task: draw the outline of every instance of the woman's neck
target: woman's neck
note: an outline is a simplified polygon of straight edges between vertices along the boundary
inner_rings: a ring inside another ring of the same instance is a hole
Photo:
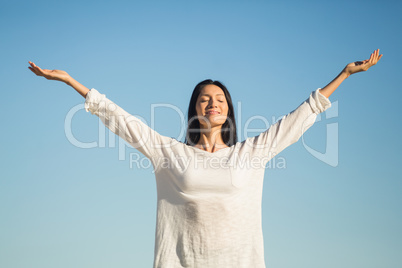
[[[215,152],[221,149],[229,147],[223,142],[223,140],[221,134],[221,128],[217,129],[214,129],[208,132],[202,133],[201,132],[200,138],[198,142],[195,146],[196,147],[203,150],[210,152]]]

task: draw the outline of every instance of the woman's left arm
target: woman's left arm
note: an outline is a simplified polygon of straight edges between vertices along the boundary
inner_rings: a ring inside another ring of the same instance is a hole
[[[313,91],[307,99],[293,111],[283,117],[259,135],[246,139],[247,143],[252,146],[255,151],[264,156],[266,161],[268,161],[287,147],[292,144],[298,141],[301,136],[315,123],[318,114],[332,106],[328,98],[343,81],[352,74],[359,72],[368,70],[371,66],[375,65],[382,56],[383,55],[379,55],[379,50],[375,50],[371,55],[369,60],[348,64],[338,76],[326,86],[324,88]]]
[[[366,71],[371,67],[375,65],[381,58],[384,55],[380,54],[379,53],[379,49],[376,49],[371,55],[369,59],[363,61],[359,61],[348,64],[337,77],[333,80],[327,85],[324,88],[320,89],[320,93],[326,97],[329,98],[329,97],[338,87],[342,82],[352,74],[359,72]]]

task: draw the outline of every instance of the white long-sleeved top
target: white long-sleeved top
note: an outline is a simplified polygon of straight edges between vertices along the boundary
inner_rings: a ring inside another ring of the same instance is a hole
[[[154,268],[198,267],[203,268],[260,268],[265,267],[261,214],[262,192],[265,167],[268,161],[286,147],[296,142],[307,129],[314,124],[317,115],[331,106],[330,101],[317,90],[312,92],[308,98],[296,109],[285,116],[260,135],[249,138],[230,147],[211,153],[187,145],[172,138],[161,135],[108,99],[93,88],[86,96],[85,109],[98,116],[109,129],[121,137],[151,160],[154,167],[157,186],[157,219],[155,245]]]

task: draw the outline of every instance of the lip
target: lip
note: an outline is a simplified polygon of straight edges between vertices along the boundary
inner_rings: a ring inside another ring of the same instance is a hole
[[[211,115],[220,114],[220,112],[213,110],[208,110],[210,111],[206,111],[206,115]]]

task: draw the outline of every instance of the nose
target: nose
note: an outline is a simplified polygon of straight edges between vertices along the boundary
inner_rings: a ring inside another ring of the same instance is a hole
[[[214,108],[215,107],[216,108],[217,107],[217,103],[216,102],[218,101],[211,99],[209,103],[208,108]]]

